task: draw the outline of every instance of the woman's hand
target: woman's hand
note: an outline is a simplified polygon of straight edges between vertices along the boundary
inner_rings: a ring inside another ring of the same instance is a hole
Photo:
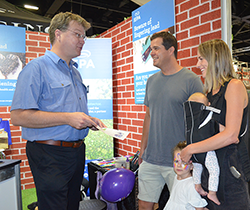
[[[182,150],[180,154],[181,160],[185,163],[189,163],[192,156],[191,149],[191,144],[187,146],[183,149]]]

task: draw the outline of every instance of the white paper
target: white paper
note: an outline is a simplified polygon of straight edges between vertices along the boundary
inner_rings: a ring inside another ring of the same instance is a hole
[[[129,132],[121,130],[106,128],[102,128],[98,126],[97,127],[98,129],[106,134],[115,138],[123,140],[128,136]]]

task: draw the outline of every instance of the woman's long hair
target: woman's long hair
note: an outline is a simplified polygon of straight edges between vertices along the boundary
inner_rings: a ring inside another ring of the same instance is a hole
[[[207,60],[208,64],[205,81],[204,88],[204,92],[206,93],[219,88],[224,85],[224,83],[235,77],[235,72],[233,66],[232,56],[230,50],[228,46],[223,40],[218,39],[214,39],[205,42],[199,45],[198,50],[198,51],[203,58]]]

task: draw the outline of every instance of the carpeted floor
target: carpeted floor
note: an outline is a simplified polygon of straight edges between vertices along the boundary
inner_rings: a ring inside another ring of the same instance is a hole
[[[23,210],[28,210],[27,206],[32,203],[37,201],[36,192],[35,188],[30,189],[22,190],[22,202]]]

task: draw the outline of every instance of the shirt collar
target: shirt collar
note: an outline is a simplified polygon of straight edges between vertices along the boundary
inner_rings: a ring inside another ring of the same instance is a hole
[[[50,57],[50,58],[54,63],[65,62],[65,61],[58,56],[58,55],[51,51],[47,50],[46,49],[45,55],[49,57]],[[71,60],[70,62],[70,66],[72,66],[72,65],[76,68],[78,68],[78,63],[74,62],[76,61]]]

